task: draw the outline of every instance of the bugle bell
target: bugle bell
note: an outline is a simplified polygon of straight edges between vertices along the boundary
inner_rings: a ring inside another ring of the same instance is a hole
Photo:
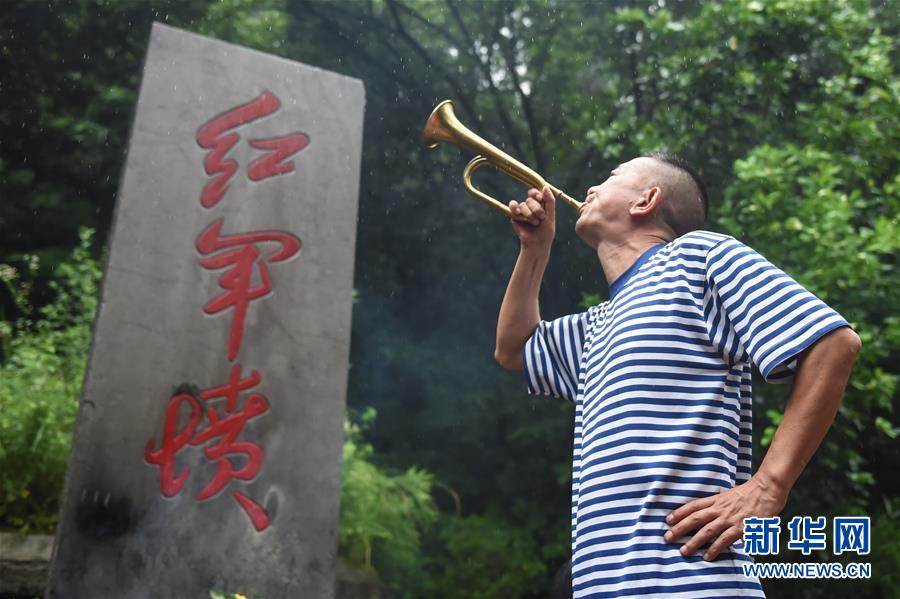
[[[580,208],[583,204],[547,182],[543,177],[535,171],[475,134],[461,123],[456,116],[451,100],[444,100],[435,107],[425,124],[424,133],[424,144],[432,149],[442,142],[448,142],[471,151],[478,155],[467,164],[463,172],[463,183],[469,193],[487,203],[507,216],[512,216],[509,207],[474,187],[471,180],[472,175],[477,169],[489,164],[527,186],[542,189],[546,184],[554,194],[576,209]]]

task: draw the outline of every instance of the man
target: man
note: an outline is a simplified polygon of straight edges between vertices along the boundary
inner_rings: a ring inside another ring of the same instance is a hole
[[[609,286],[611,299],[585,311],[548,322],[540,319],[538,292],[555,234],[555,200],[549,189],[529,190],[526,200],[509,204],[521,249],[499,313],[495,358],[504,368],[526,371],[529,392],[564,397],[576,403],[572,489],[572,586],[575,598],[635,596],[682,597],[765,597],[757,579],[744,577],[741,564],[750,560],[738,544],[744,517],[773,517],[783,509],[790,490],[833,421],[861,341],[842,317],[753,250],[726,235],[700,231],[708,211],[705,187],[692,168],[675,156],[655,153],[620,164],[603,184],[590,188],[576,224],[576,233],[595,251]],[[769,382],[794,382],[785,415],[757,472],[751,476],[751,361]]]

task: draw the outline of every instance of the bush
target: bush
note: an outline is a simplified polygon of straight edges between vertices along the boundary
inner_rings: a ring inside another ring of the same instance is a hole
[[[345,422],[345,438],[343,450],[343,478],[341,502],[341,523],[339,537],[339,553],[350,563],[360,567],[376,569],[389,585],[399,591],[421,583],[420,545],[422,533],[432,525],[438,516],[431,496],[432,474],[414,467],[399,473],[391,473],[373,464],[374,452],[372,446],[363,441],[362,434],[375,420],[375,410],[369,407],[356,422]]]
[[[25,315],[13,323],[1,323],[5,361],[0,367],[0,471],[4,472],[0,486],[0,528],[22,531],[50,532],[55,525],[71,442],[74,417],[78,402],[90,339],[90,328],[96,308],[96,300],[101,271],[97,261],[91,257],[90,249],[93,232],[85,228],[80,232],[81,241],[68,260],[58,265],[50,285],[55,294],[53,302],[37,311],[29,307],[23,291],[28,288],[23,276],[10,266],[2,264],[2,281],[16,297]]]
[[[476,515],[462,517],[449,517],[443,520],[439,534],[442,558],[440,562],[432,559],[431,589],[427,596],[438,598],[466,597],[473,599],[487,599],[503,597],[534,597],[534,591],[545,586],[547,580],[552,574],[533,535],[523,527],[510,524],[500,517]]]

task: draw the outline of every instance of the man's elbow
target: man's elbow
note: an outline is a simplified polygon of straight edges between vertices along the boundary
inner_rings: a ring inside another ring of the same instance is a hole
[[[503,351],[497,346],[494,353],[494,359],[499,365],[505,369],[519,371],[523,370],[522,356],[520,352],[515,352]]]
[[[840,341],[851,360],[854,362],[862,347],[862,342],[858,334],[849,327],[843,327],[838,332]]]
[[[862,347],[862,342],[858,334],[849,327],[842,327],[832,332],[827,337],[829,352],[835,360],[852,365],[855,361]]]

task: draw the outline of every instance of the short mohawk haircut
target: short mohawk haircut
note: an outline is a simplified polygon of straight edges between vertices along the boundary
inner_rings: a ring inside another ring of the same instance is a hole
[[[708,217],[709,211],[709,204],[708,193],[705,184],[697,171],[684,159],[674,154],[666,152],[653,152],[642,155],[647,158],[651,158],[669,165],[686,173],[690,176],[699,191],[703,207],[704,217]]]

